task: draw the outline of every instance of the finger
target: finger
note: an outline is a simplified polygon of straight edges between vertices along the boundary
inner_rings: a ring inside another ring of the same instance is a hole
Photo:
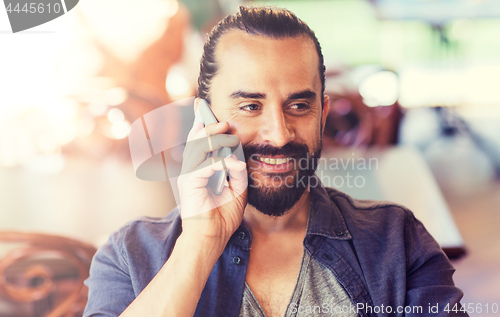
[[[225,133],[228,129],[227,129],[222,126],[218,126],[218,124],[214,123],[209,125],[204,128],[198,129],[195,131],[189,136],[188,137],[188,141],[190,141],[202,138],[209,136],[207,135],[221,134]]]
[[[189,186],[202,187],[206,185],[206,181],[217,171],[221,171],[225,169],[229,171],[230,180],[247,183],[246,163],[237,160],[235,155],[229,157],[222,160],[220,157],[215,163],[209,158],[202,162],[195,171],[184,174],[183,179],[187,182],[193,182],[189,184]],[[196,182],[195,186],[194,179],[205,179],[205,182],[203,183]]]
[[[214,135],[208,135],[206,140],[200,140],[199,145],[201,150],[211,152],[217,151],[223,147],[227,147],[229,148],[238,146],[240,143],[239,137],[235,135],[223,134],[218,134]]]
[[[224,159],[226,167],[228,168],[230,178],[229,179],[230,188],[234,191],[236,196],[240,195],[247,189],[248,185],[248,175],[246,165],[246,163],[238,160],[234,153],[232,156]]]
[[[217,135],[209,136],[205,138],[194,140],[187,143],[183,153],[182,173],[190,172],[196,169],[198,165],[205,161],[207,154],[218,150],[223,147],[231,147],[235,146],[239,144],[239,139],[237,136],[224,134],[219,134]]]
[[[224,158],[224,161],[226,166],[230,172],[230,176],[234,177],[235,178],[242,179],[247,177],[247,173],[246,164],[244,161],[240,161],[236,156],[237,155],[232,154],[230,157]]]
[[[227,122],[218,122],[220,123],[215,123],[205,126],[205,131],[207,134],[208,135],[219,134],[223,134],[228,132],[229,128],[229,123]]]
[[[241,142],[236,148],[232,147],[233,152],[232,154],[236,155],[236,157],[239,161],[246,162],[244,153],[243,150]]]
[[[184,188],[194,189],[206,187],[208,180],[216,171],[220,171],[224,169],[221,159],[218,162],[212,163],[211,159],[207,159],[200,164],[196,170],[188,173],[183,174],[179,177],[178,181],[180,186]]]
[[[242,161],[238,161],[237,157],[233,154],[232,156],[224,159],[224,164],[228,170],[230,179],[228,184],[219,196],[213,197],[215,202],[217,206],[220,206],[231,201],[233,201],[238,197],[246,193],[248,182],[247,174],[246,169],[246,163]]]
[[[191,130],[188,135],[187,141],[191,141],[196,139],[205,137],[208,135],[217,134],[221,134],[226,133],[229,129],[229,125],[227,122],[215,123],[204,126],[202,122],[195,121]]]

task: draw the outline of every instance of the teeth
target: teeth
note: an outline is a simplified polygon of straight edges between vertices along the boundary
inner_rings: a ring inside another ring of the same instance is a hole
[[[282,164],[287,162],[292,159],[290,158],[281,158],[277,159],[271,158],[265,158],[259,157],[259,160],[267,164],[278,165],[278,164]]]

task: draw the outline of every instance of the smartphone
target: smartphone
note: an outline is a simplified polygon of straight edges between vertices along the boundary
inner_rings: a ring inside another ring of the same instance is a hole
[[[196,119],[202,121],[205,126],[213,123],[217,123],[218,121],[212,111],[207,101],[203,99],[200,99],[196,115]],[[208,186],[210,186],[216,195],[220,195],[226,185],[228,173],[225,167],[223,171],[216,171],[209,179]],[[207,155],[207,157],[226,157],[231,156],[232,153],[230,147],[223,147],[220,149],[212,152]]]

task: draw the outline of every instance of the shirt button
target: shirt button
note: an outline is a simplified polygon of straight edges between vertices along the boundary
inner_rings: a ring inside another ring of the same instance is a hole
[[[238,235],[238,237],[240,240],[244,240],[246,236],[245,232],[244,231],[240,231]]]
[[[239,265],[241,262],[241,258],[239,256],[235,256],[234,258],[233,256],[233,263],[237,265]]]

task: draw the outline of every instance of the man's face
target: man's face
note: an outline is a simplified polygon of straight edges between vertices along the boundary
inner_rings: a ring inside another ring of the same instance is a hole
[[[240,139],[246,156],[249,175],[248,202],[266,215],[281,216],[299,200],[307,185],[307,178],[315,171],[311,159],[320,154],[322,131],[329,108],[327,98],[323,110],[321,104],[321,83],[318,69],[319,59],[313,41],[306,37],[275,39],[262,36],[251,35],[245,32],[235,30],[223,36],[217,46],[216,53],[219,69],[212,81],[210,90],[211,106],[219,121],[227,121],[230,125],[230,133],[237,135]]]

